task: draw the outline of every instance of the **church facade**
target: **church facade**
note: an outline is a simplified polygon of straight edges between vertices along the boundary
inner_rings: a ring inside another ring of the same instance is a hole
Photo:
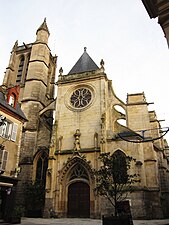
[[[162,218],[168,216],[169,202],[169,148],[165,140],[161,137],[160,128],[160,124],[154,111],[149,111],[147,102],[144,93],[128,94],[126,103],[119,99],[113,90],[112,83],[105,72],[104,63],[102,59],[99,66],[94,62],[87,52],[86,47],[80,58],[67,75],[63,75],[62,67],[59,71],[59,75],[56,83],[57,87],[57,97],[54,101],[55,72],[57,57],[51,55],[48,44],[49,31],[45,20],[37,31],[36,41],[31,44],[24,44],[22,47],[15,43],[6,73],[3,84],[7,86],[15,85],[19,85],[21,89],[20,94],[20,99],[21,107],[28,120],[24,126],[20,159],[20,165],[21,169],[20,178],[21,179],[19,192],[22,197],[23,191],[22,184],[27,181],[39,179],[43,180],[45,184],[46,195],[43,215],[48,218],[52,214],[58,217],[76,217],[99,218],[103,215],[108,214],[112,214],[112,209],[110,205],[106,200],[96,195],[94,191],[95,183],[95,178],[92,171],[100,168],[99,154],[108,152],[112,155],[118,152],[122,152],[127,156],[131,156],[136,159],[132,166],[131,170],[135,173],[139,174],[141,182],[135,185],[133,193],[129,195],[127,199],[130,205],[133,218]],[[54,109],[55,115],[53,126],[51,122]],[[125,121],[125,125],[120,123],[121,119]]]

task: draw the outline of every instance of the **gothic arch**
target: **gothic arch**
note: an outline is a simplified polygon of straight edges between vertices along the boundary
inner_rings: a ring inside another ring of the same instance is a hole
[[[90,164],[89,160],[88,162],[85,158],[77,157],[78,156],[74,157],[70,159],[69,159],[60,172],[59,179],[61,183],[63,180],[64,179],[68,180],[70,175],[70,173],[69,173],[72,168],[79,164],[80,165],[86,170],[90,179],[94,179],[93,173],[90,165]]]
[[[47,150],[42,149],[40,150],[35,154],[33,163],[34,165],[34,171],[33,169],[34,173],[34,180],[43,180],[44,184],[46,183],[46,173],[48,165],[48,154]]]
[[[19,61],[17,75],[16,80],[16,84],[19,85],[20,84],[22,79],[24,66],[25,62],[25,57],[23,54],[19,56]]]
[[[112,155],[116,154],[120,154],[125,156],[126,157],[127,156],[125,152],[121,149],[116,149],[113,153]]]
[[[22,61],[26,60],[25,59],[25,55],[23,54],[22,53],[19,57],[19,62]]]
[[[25,85],[25,83],[27,76],[29,64],[30,56],[32,54],[28,53],[27,53],[25,57],[26,64],[24,77],[23,78],[23,82]]]
[[[72,208],[70,208],[72,205],[77,206],[77,202],[81,195],[81,199],[84,199],[83,196],[84,193],[86,199],[88,199],[86,203],[80,207],[77,207],[77,208],[74,212],[85,205],[87,209],[87,214],[82,216],[87,217],[91,217],[89,216],[93,213],[93,209],[92,207],[94,200],[94,195],[93,191],[94,187],[94,178],[91,166],[90,167],[90,162],[85,159],[85,157],[76,156],[70,159],[69,159],[60,172],[58,179],[59,184],[61,192],[60,193],[60,198],[59,196],[61,207],[62,215],[65,216],[69,216],[71,217]],[[70,198],[71,200],[72,202],[71,194],[78,194],[75,192],[78,192],[79,198],[75,197],[73,202],[70,203]],[[72,188],[76,191],[73,193],[71,192]],[[81,217],[80,215],[78,216],[78,211],[76,217]],[[82,192],[79,192],[81,188]],[[74,217],[73,214],[72,217]]]
[[[111,157],[112,157],[113,161],[113,169],[115,169],[114,172],[113,179],[117,181],[116,182],[120,184],[123,183],[127,182],[127,176],[128,178],[127,171],[127,167],[126,154],[122,151],[118,149],[119,150],[117,150],[113,153]],[[119,172],[120,170],[120,174]]]

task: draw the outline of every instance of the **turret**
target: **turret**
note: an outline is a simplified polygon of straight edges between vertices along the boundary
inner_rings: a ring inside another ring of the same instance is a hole
[[[38,29],[36,33],[37,37],[36,36],[36,41],[32,44],[32,48],[29,62],[29,66],[25,83],[24,94],[23,92],[22,103],[22,107],[26,112],[27,110],[26,115],[29,119],[28,123],[31,127],[33,129],[32,127],[37,128],[37,123],[38,119],[37,115],[39,111],[43,109],[43,107],[44,107],[49,104],[48,99],[46,96],[52,87],[51,85],[51,81],[54,67],[55,67],[53,59],[50,53],[50,50],[47,43],[48,42],[49,32],[46,21],[46,19],[44,19],[44,21],[40,27]],[[30,104],[32,105],[36,105],[36,107],[33,106],[34,110],[31,109]],[[31,115],[36,114],[35,118]],[[49,96],[49,98],[52,97],[53,99],[53,96]]]
[[[49,35],[50,35],[48,27],[47,26],[46,19],[45,17],[44,21],[38,29],[36,33],[37,37],[36,38],[36,42],[42,42],[47,44],[48,42]]]

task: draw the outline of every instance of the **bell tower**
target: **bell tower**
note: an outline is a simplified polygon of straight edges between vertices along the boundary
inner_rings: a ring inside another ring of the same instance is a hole
[[[20,163],[21,171],[19,179],[21,180],[18,189],[20,198],[22,198],[23,191],[23,183],[33,180],[39,179],[45,181],[47,166],[47,162],[50,142],[53,118],[53,108],[49,106],[54,103],[55,74],[57,57],[52,55],[48,45],[49,31],[45,18],[43,22],[37,30],[35,42],[27,44],[23,43],[20,47],[17,40],[12,50],[12,51],[8,67],[7,68],[3,83],[6,87],[15,86],[20,86],[19,102],[24,113],[28,121],[24,125],[21,144],[21,148]]]

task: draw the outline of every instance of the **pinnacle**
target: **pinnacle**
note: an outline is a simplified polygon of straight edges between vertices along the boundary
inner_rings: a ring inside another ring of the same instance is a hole
[[[46,18],[44,18],[44,20],[40,27],[38,29],[36,33],[36,35],[38,31],[43,30],[47,31],[49,35],[50,35],[48,27],[46,22]]]

